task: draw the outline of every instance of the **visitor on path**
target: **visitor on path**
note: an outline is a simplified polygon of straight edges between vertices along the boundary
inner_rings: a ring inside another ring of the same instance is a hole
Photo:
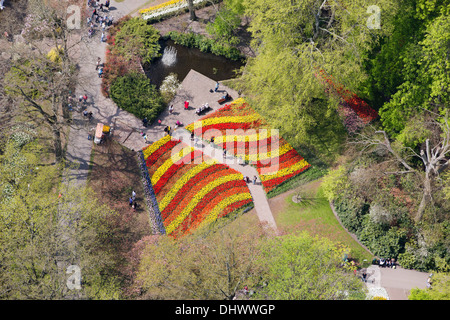
[[[149,126],[148,125],[148,120],[145,116],[143,120],[142,120],[144,128],[145,127]]]
[[[175,129],[176,128],[182,125],[182,123],[178,120],[177,120],[175,125]]]
[[[219,87],[219,82],[216,82],[216,86],[215,87],[214,92],[217,92]]]
[[[253,178],[253,183],[255,186],[257,179],[257,178],[255,175]]]
[[[88,114],[87,110],[84,110],[83,112],[83,116],[87,117],[88,115]]]
[[[192,142],[194,139],[194,132],[191,132],[190,137]]]
[[[226,151],[224,148],[223,154],[223,158],[226,158]]]
[[[100,69],[99,67],[98,73],[98,77],[101,78],[102,78],[103,70],[102,66]]]
[[[189,101],[185,101],[184,104],[184,109],[187,110],[188,110],[189,106]]]
[[[101,58],[99,56],[96,63],[96,69],[97,71],[100,66],[101,62]]]
[[[93,113],[91,112],[89,112],[88,115],[89,120],[91,120],[93,116]]]
[[[170,105],[169,108],[169,114],[172,114],[173,112],[173,105]]]
[[[147,142],[147,136],[145,133],[144,136],[143,135],[145,142],[146,144]]]
[[[110,0],[106,0],[105,6],[109,12]]]
[[[86,103],[87,103],[87,98],[88,98],[86,94],[84,95],[83,96],[83,102]]]
[[[213,147],[214,145],[214,136],[212,136],[210,140],[210,146]]]
[[[92,20],[94,17],[95,16],[99,17],[98,16],[98,14],[96,8],[94,8],[94,9],[91,16]]]
[[[133,201],[134,201],[136,197],[136,193],[133,189],[132,193],[132,197]]]
[[[101,37],[101,42],[104,42],[105,40],[105,34],[106,33],[102,32]]]
[[[161,125],[162,123],[161,119],[158,119],[158,124]]]
[[[133,202],[133,200],[131,196],[129,199],[129,206],[132,206]]]

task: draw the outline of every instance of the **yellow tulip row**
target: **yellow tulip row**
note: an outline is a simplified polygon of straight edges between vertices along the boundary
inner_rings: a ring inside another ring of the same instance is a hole
[[[195,149],[189,146],[185,146],[177,153],[171,155],[155,172],[151,178],[151,182],[153,186],[157,183],[164,173],[174,164],[178,162],[184,157],[188,155],[195,150]]]
[[[242,158],[247,161],[262,161],[274,158],[274,157],[278,157],[282,155],[291,150],[292,150],[292,146],[290,144],[286,143],[279,148],[272,151],[253,153],[247,154],[243,154],[237,153],[236,156]]]
[[[247,193],[241,193],[228,197],[219,203],[203,221],[199,224],[198,228],[201,228],[210,223],[216,220],[218,216],[225,208],[234,203],[239,201],[248,199],[252,199],[252,197],[250,193],[246,192]]]
[[[150,13],[148,12],[154,11],[171,6],[172,6],[181,2],[187,1],[185,0],[171,0],[158,5],[154,6],[144,9],[139,10],[139,13],[141,14]]]
[[[172,200],[181,188],[191,179],[199,173],[205,169],[217,163],[216,160],[212,162],[204,162],[192,168],[188,171],[179,179],[175,183],[170,189],[168,193],[166,193],[163,199],[159,203],[159,208],[162,212]]]
[[[157,150],[162,146],[171,140],[171,136],[170,135],[166,135],[166,136],[155,142],[151,145],[145,149],[143,150],[144,158],[145,159],[147,159],[151,154]]]
[[[191,131],[202,126],[207,126],[216,124],[227,123],[243,123],[255,121],[261,118],[258,114],[251,114],[253,115],[239,116],[231,116],[219,117],[209,118],[192,123],[185,128],[190,131]]]
[[[273,174],[262,174],[260,177],[262,182],[272,179],[285,176],[290,174],[308,165],[309,165],[303,158],[302,160],[293,165],[283,169],[277,171]]]
[[[258,129],[259,130],[251,129],[246,131],[240,130],[234,130],[235,134],[219,136],[214,138],[215,143],[233,142],[237,141],[238,142],[250,142],[262,140],[267,139],[273,137],[277,137],[279,131],[274,129],[267,130],[263,129],[264,130]],[[255,131],[257,133],[251,133]]]
[[[222,184],[230,181],[235,180],[243,179],[243,175],[241,173],[235,174],[227,175],[213,181],[200,190],[200,192],[193,196],[193,197],[187,206],[185,206],[175,219],[166,227],[166,234],[170,234],[179,226],[195,207],[203,198],[207,194],[216,187]]]

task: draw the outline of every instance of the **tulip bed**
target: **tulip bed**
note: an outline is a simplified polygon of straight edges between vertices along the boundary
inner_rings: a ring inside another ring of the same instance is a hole
[[[243,180],[242,174],[205,156],[201,151],[195,149],[168,135],[140,151],[148,174],[148,184],[152,187],[158,207],[159,218],[162,222],[166,233],[174,237],[178,237],[202,227],[252,202],[252,198],[247,185]]]
[[[281,137],[279,137],[277,130],[272,130],[266,121],[251,108],[248,105],[243,99],[238,99],[216,111],[187,126],[186,129],[201,137],[206,140],[210,140],[213,135],[214,143],[220,147],[226,149],[228,153],[241,158],[251,164],[256,166],[263,186],[266,192],[271,191],[282,183],[300,174],[310,167],[309,163],[305,161],[289,143]]]
[[[344,120],[344,124],[349,128],[351,132],[355,131],[379,117],[377,111],[372,108],[363,100],[353,93],[346,89],[341,85],[334,82],[331,75],[326,74],[324,70],[320,70],[316,75],[324,84],[327,90],[330,90],[339,96],[342,100],[340,113]],[[353,116],[356,112],[357,117]]]

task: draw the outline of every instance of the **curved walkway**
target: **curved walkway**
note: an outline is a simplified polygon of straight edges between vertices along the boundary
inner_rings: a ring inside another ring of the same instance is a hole
[[[175,138],[182,140],[197,149],[201,150],[204,154],[220,163],[224,163],[236,171],[241,172],[244,176],[248,176],[251,181],[253,176],[258,176],[257,170],[253,167],[249,165],[242,165],[238,164],[237,160],[234,156],[228,155],[224,157],[223,154],[223,150],[214,145],[214,147],[207,143],[202,143],[201,146],[190,143],[190,132],[180,127],[179,129],[174,131],[172,135]],[[253,199],[254,207],[257,215],[261,223],[265,226],[272,228],[274,230],[278,230],[270,208],[265,192],[261,183],[257,181],[255,185],[253,182],[248,183],[248,186]]]

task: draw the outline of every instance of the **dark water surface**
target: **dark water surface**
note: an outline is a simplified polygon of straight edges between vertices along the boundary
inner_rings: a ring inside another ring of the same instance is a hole
[[[155,59],[150,66],[144,66],[144,69],[152,84],[154,84],[159,87],[165,77],[171,73],[176,73],[180,82],[184,79],[188,72],[192,69],[216,81],[219,81],[234,78],[235,74],[233,70],[238,69],[244,64],[240,61],[235,61],[209,53],[202,52],[196,48],[190,48],[176,44],[171,40],[167,40],[161,44],[161,52],[162,54],[166,46],[173,46],[177,51],[177,59],[174,65],[170,66],[166,66],[161,62],[162,57]]]

